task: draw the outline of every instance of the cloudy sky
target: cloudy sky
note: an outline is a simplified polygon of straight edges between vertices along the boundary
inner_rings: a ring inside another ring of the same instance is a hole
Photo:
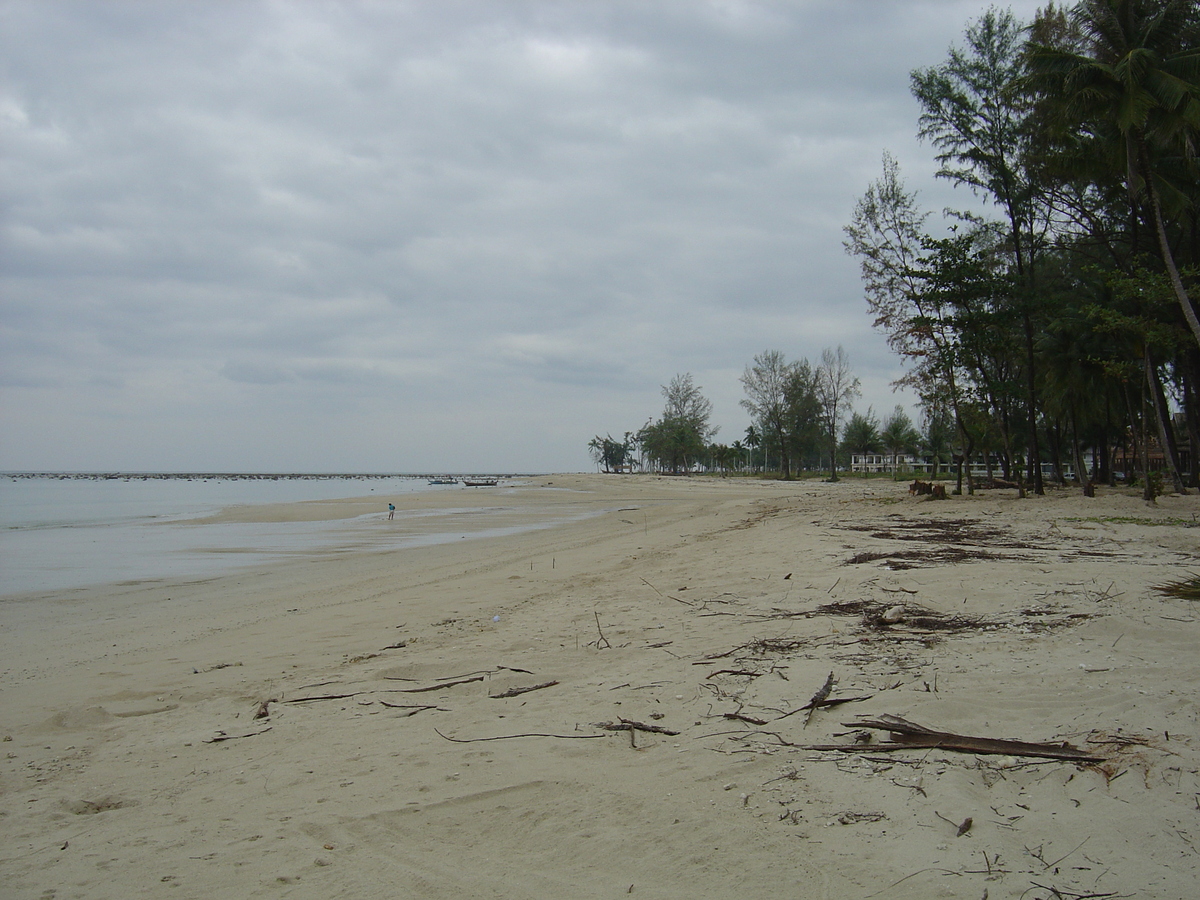
[[[928,209],[971,202],[933,179],[932,151],[915,140],[917,109],[907,90],[910,69],[939,63],[986,4],[969,0],[293,0],[0,1],[0,470],[307,471],[576,471],[591,468],[585,444],[596,433],[634,431],[662,411],[661,385],[687,371],[713,402],[719,441],[745,436],[739,376],[755,354],[772,348],[817,362],[824,348],[844,345],[864,390],[858,406],[884,413],[907,399],[889,388],[901,370],[867,317],[855,260],[842,251],[842,227],[889,149]],[[1021,0],[1010,7],[1027,19],[1038,4]]]

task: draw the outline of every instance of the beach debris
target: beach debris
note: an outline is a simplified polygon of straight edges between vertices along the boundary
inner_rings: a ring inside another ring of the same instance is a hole
[[[1073,747],[1068,743],[1044,743],[970,736],[934,730],[897,716],[884,714],[874,719],[865,719],[843,724],[847,727],[858,729],[864,728],[888,731],[891,742],[867,745],[871,751],[923,748],[950,750],[969,753],[1023,756],[1085,762],[1101,762],[1106,758]],[[860,744],[848,745],[814,745],[801,748],[806,750],[859,752],[867,748]]]
[[[660,726],[647,724],[623,718],[619,718],[617,722],[607,722],[593,723],[594,726],[608,731],[639,731],[676,736],[679,732]]]
[[[594,611],[594,615],[599,636],[597,641],[593,642],[597,649],[611,649],[611,644],[604,635],[599,621],[598,612]]]
[[[905,613],[905,609],[904,605],[895,605],[886,610],[879,619],[881,623],[890,625],[899,623],[904,619]]]
[[[242,661],[233,663],[219,663],[203,669],[197,668],[193,668],[193,674],[201,674],[222,669],[233,667],[239,667],[243,665]]]
[[[828,826],[857,824],[865,822],[870,823],[881,821],[888,818],[886,814],[880,811],[873,811],[861,812],[849,810],[842,812],[826,823]]]
[[[422,711],[433,709],[440,709],[435,705],[415,705],[391,703],[384,700],[379,700],[380,704],[385,707],[390,708],[404,710],[403,717],[410,717]]]
[[[517,687],[511,688],[498,694],[488,694],[493,699],[511,698],[526,693],[551,687],[559,684],[558,680],[553,680],[529,686]]]
[[[493,741],[532,737],[545,737],[563,739],[588,739],[603,738],[607,736],[603,734],[567,734],[541,733],[520,733],[508,735],[501,735],[468,739],[452,737],[434,728],[435,733],[446,740],[458,743],[469,743]]]
[[[722,717],[732,720],[740,721],[759,726],[767,724],[767,720],[745,715],[740,712],[725,712]]]
[[[808,711],[803,727],[806,728],[811,721],[817,709],[829,696],[836,681],[835,676],[833,671],[831,671],[821,688],[814,694],[807,705]]]
[[[628,731],[630,738],[630,745],[632,749],[643,749],[637,747],[635,737],[637,731],[675,736],[680,733],[661,726],[651,725],[621,718],[616,723],[610,722],[593,723],[594,727],[602,728],[607,731]]]
[[[936,810],[934,810],[935,815],[952,826],[956,828],[956,837],[960,837],[969,832],[973,825],[973,817],[966,817],[961,823],[956,823]]]
[[[302,703],[333,700],[347,699],[367,693],[373,693],[373,691],[356,691],[347,693],[318,695],[300,698],[296,698],[280,701],[283,703]]]
[[[1193,573],[1191,577],[1151,586],[1159,593],[1179,599],[1192,600],[1200,600],[1200,574]]]
[[[258,731],[230,735],[223,731],[218,731],[217,735],[211,738],[203,740],[206,743],[214,743],[251,737],[265,733],[271,730],[271,725]]]
[[[483,681],[487,674],[478,674],[473,676],[444,681],[432,685],[415,688],[405,689],[399,689],[398,692],[407,693],[413,693],[428,692],[470,683]]]
[[[909,488],[909,494],[916,496],[927,496],[931,499],[938,500],[943,500],[947,499],[945,484],[937,483],[924,482],[918,479],[913,482]]]

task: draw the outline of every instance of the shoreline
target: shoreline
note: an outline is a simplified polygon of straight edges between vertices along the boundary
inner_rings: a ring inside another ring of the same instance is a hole
[[[1196,647],[1200,610],[1151,589],[1196,569],[1196,495],[1146,504],[1119,489],[1088,500],[1072,490],[1020,501],[997,492],[936,502],[908,497],[904,484],[846,479],[838,484],[628,476],[546,475],[503,501],[523,509],[544,501],[595,514],[542,530],[424,547],[297,559],[199,581],[159,581],[65,593],[52,603],[6,603],[0,639],[2,870],[13,897],[148,897],[173,884],[175,897],[558,896],[762,896],[799,881],[806,897],[863,896],[886,890],[891,898],[1039,896],[1037,882],[1065,891],[1186,897],[1200,870],[1193,797],[1200,793]],[[1109,755],[1104,766],[928,750],[834,755],[791,746],[848,742],[842,721],[891,714],[956,734],[1070,743]],[[868,626],[870,612],[887,606],[963,627]],[[834,672],[831,698],[867,697],[807,717],[795,714]],[[427,492],[410,509],[424,512],[449,498]],[[257,516],[311,515],[288,504]],[[663,729],[605,731],[625,720]],[[482,502],[507,488],[472,493]]]
[[[0,602],[47,593],[101,587],[106,583],[207,578],[248,567],[269,565],[305,554],[316,556],[367,550],[389,550],[454,539],[456,531],[471,537],[545,525],[536,510],[523,503],[516,515],[506,516],[501,492],[481,507],[477,489],[453,491],[459,502],[443,497],[424,503],[410,499],[415,495],[447,492],[412,480],[384,482],[393,489],[377,492],[369,480],[327,479],[336,483],[334,496],[279,496],[277,491],[229,491],[227,484],[196,486],[177,478],[187,489],[126,495],[123,485],[104,489],[100,495],[45,493],[13,498],[0,539]],[[398,519],[386,522],[386,505],[390,499],[401,504]],[[513,490],[527,481],[502,485]]]

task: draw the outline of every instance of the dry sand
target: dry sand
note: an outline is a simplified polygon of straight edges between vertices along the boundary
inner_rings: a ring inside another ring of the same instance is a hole
[[[521,523],[531,507],[561,503],[564,515],[595,514],[548,530],[386,553],[350,553],[191,583],[151,581],[0,604],[0,895],[12,898],[618,898],[1192,898],[1200,881],[1200,743],[1196,607],[1151,589],[1197,571],[1200,498],[1169,496],[1150,506],[1127,490],[1061,491],[1019,501],[1010,491],[930,502],[891,482],[798,483],[561,475],[472,495]],[[1098,764],[925,749],[852,753],[806,750],[803,745],[853,743],[856,717],[894,715],[956,734],[1072,744],[1107,758]],[[349,503],[232,511],[232,516],[338,517],[371,508]],[[833,672],[831,699],[865,699],[798,714]],[[456,491],[401,499],[402,510],[464,500]],[[903,605],[898,624],[881,627],[871,617]],[[607,730],[626,721],[664,730]],[[502,692],[557,682],[506,698]]]

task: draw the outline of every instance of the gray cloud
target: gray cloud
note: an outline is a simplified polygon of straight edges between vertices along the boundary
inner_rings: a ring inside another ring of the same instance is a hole
[[[864,404],[890,410],[898,366],[868,322],[854,262],[843,254],[841,227],[889,148],[930,207],[969,202],[932,181],[931,152],[914,141],[916,107],[907,94],[909,69],[938,62],[981,6],[957,0],[833,2],[409,2],[0,2],[0,126],[6,151],[0,162],[1,409],[0,468],[441,469],[574,469],[586,467],[585,443],[593,433],[635,429],[660,410],[659,385],[688,370],[712,399],[727,441],[745,428],[737,376],[755,353],[771,348],[816,360],[824,346],[845,345],[865,386]]]

